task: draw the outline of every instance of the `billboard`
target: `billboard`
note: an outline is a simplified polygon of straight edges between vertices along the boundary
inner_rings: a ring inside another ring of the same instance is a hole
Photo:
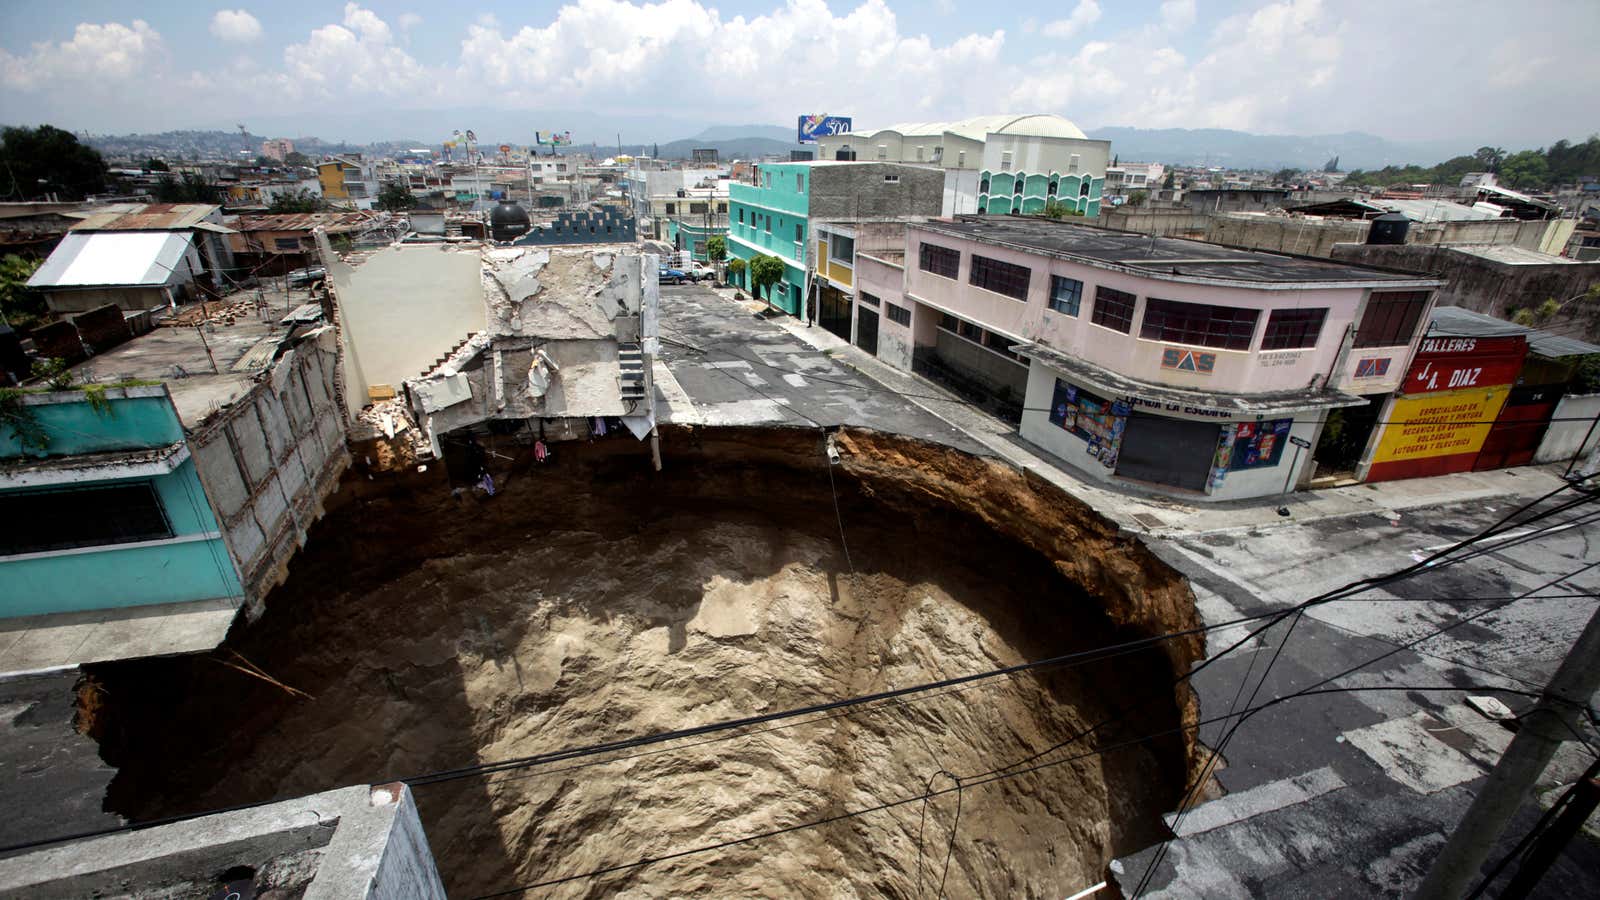
[[[850,131],[852,127],[852,119],[848,117],[841,117],[820,114],[816,115],[801,115],[798,119],[798,143],[816,143],[819,136],[835,135]]]
[[[554,147],[571,145],[572,141],[570,131],[563,132],[547,131],[536,131],[535,136],[537,145]]]

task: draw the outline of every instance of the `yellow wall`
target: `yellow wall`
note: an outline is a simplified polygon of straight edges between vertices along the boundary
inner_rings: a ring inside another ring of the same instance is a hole
[[[345,171],[347,167],[343,164],[338,162],[326,162],[318,165],[318,175],[324,197],[331,199],[350,199],[345,187]]]
[[[817,243],[816,266],[819,273],[839,284],[848,287],[853,285],[853,272],[850,266],[836,262],[828,256],[828,242],[824,239],[819,239]]]

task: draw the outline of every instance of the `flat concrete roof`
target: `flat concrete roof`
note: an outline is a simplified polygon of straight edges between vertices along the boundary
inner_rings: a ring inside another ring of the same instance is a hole
[[[1160,277],[1220,280],[1264,285],[1353,284],[1368,286],[1429,284],[1440,285],[1443,281],[1427,276],[1327,260],[1232,247],[1195,240],[1153,236],[1043,218],[995,215],[958,217],[952,221],[930,221],[917,227],[962,238]]]

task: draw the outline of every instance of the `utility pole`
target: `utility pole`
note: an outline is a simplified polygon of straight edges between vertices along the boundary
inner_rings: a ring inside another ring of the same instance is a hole
[[[1459,900],[1477,877],[1490,851],[1549,763],[1559,745],[1579,731],[1582,713],[1600,685],[1600,610],[1596,610],[1533,709],[1522,717],[1521,727],[1452,834],[1415,895],[1415,900]]]

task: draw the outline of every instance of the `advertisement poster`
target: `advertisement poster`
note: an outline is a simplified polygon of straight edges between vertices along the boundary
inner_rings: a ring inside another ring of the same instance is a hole
[[[798,143],[805,144],[816,143],[820,136],[829,136],[849,132],[852,127],[852,119],[848,117],[831,116],[824,114],[802,115],[798,117]]]
[[[1278,465],[1286,445],[1294,419],[1283,419],[1241,423],[1237,425],[1230,466],[1234,470],[1270,467]]]
[[[1470,470],[1510,392],[1508,386],[1486,390],[1465,390],[1433,393],[1396,399],[1392,405],[1367,478],[1370,482]]]
[[[1049,419],[1052,423],[1085,440],[1087,444],[1086,452],[1095,457],[1104,465],[1114,468],[1130,406],[1123,401],[1112,402],[1057,379]]]
[[[1245,426],[1223,425],[1219,430],[1219,435],[1217,449],[1214,455],[1213,464],[1208,479],[1208,487],[1213,489],[1222,485],[1225,480],[1236,443],[1239,438],[1238,429]],[[1248,423],[1253,427],[1255,423]]]

